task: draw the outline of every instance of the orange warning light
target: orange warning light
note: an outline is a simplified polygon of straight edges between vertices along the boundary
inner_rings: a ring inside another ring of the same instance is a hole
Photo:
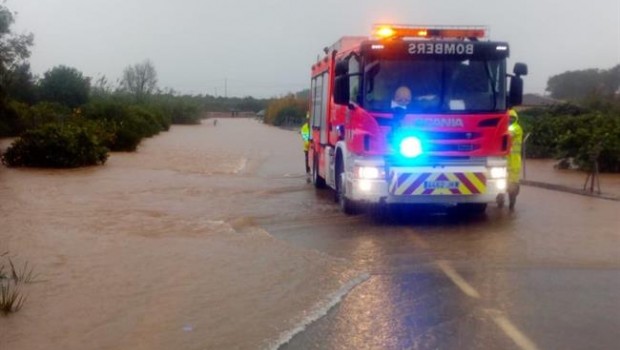
[[[374,36],[379,39],[406,38],[484,38],[486,35],[486,28],[479,26],[420,26],[398,25],[383,24],[374,26]]]
[[[376,36],[380,38],[389,38],[395,35],[396,31],[390,26],[379,26],[375,31]]]

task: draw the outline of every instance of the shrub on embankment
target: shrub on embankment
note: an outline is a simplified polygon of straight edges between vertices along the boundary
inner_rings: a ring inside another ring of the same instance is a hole
[[[105,146],[114,151],[134,151],[137,147],[143,138],[150,137],[164,131],[169,129],[171,122],[170,118],[157,109],[148,106],[136,105],[129,105],[117,100],[109,99],[89,103],[82,108],[80,115],[87,120],[98,122],[104,133],[111,135],[105,139]]]
[[[18,167],[23,166],[36,167],[71,168],[83,166],[102,164],[107,160],[108,150],[97,136],[96,125],[86,125],[50,123],[26,132],[16,141],[9,148],[2,156],[2,162],[9,166]]]
[[[562,164],[574,163],[579,169],[590,170],[594,159],[598,161],[599,171],[608,172],[620,172],[620,108],[612,103],[599,104],[582,107],[567,105],[556,106],[549,109],[537,109],[527,110],[520,113],[520,120],[526,134],[531,133],[526,146],[526,156],[530,158],[555,158],[560,160]]]
[[[194,125],[200,123],[202,107],[198,101],[194,98],[186,96],[159,95],[151,104],[153,110],[156,110],[161,113],[163,117],[173,124],[186,125]]]
[[[267,108],[265,118],[265,123],[277,126],[281,126],[302,125],[305,120],[306,112],[308,109],[308,102],[307,98],[299,98],[293,94],[271,101]]]
[[[65,106],[56,103],[42,102],[30,107],[20,103],[13,103],[12,108],[15,114],[21,137],[11,145],[3,157],[3,162],[10,166],[55,167],[61,168],[103,164],[108,156],[108,151],[135,151],[143,139],[168,130],[174,121],[184,124],[196,124],[200,122],[199,115],[200,109],[195,105],[173,97],[154,98],[151,103],[135,104],[126,96],[119,95],[98,98],[78,108],[72,110]]]

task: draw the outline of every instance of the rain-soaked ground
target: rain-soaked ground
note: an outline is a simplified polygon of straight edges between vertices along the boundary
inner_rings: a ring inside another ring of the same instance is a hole
[[[38,282],[26,285],[27,303],[17,314],[0,318],[0,349],[248,349],[281,347],[285,349],[612,349],[620,345],[620,203],[524,187],[514,214],[491,207],[482,217],[458,217],[439,209],[401,208],[400,214],[347,217],[338,212],[329,191],[316,191],[304,182],[300,135],[247,120],[222,119],[217,125],[182,126],[144,142],[136,154],[113,154],[105,166],[73,170],[29,170],[0,168],[0,252],[9,251],[14,261],[34,265]]]

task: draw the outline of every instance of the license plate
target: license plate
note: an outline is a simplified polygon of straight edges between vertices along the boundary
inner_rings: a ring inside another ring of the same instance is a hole
[[[460,184],[460,182],[456,181],[425,181],[424,184],[424,188],[427,189],[458,189]]]

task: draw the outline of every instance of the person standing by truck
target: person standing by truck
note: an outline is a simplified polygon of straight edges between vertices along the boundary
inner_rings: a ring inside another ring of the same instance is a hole
[[[306,173],[307,181],[309,181],[310,171],[310,169],[308,163],[308,152],[310,143],[309,139],[310,139],[309,119],[309,114],[307,113],[306,115],[305,122],[302,126],[300,130],[300,133],[302,137],[304,154],[305,155],[304,160],[305,169]]]
[[[523,131],[518,122],[518,114],[512,107],[509,111],[510,120],[509,131],[511,138],[511,147],[507,162],[508,170],[508,186],[507,190],[509,199],[509,209],[514,210],[517,196],[520,190],[520,184],[519,186],[522,166],[522,159],[521,155],[522,151],[522,147]]]

